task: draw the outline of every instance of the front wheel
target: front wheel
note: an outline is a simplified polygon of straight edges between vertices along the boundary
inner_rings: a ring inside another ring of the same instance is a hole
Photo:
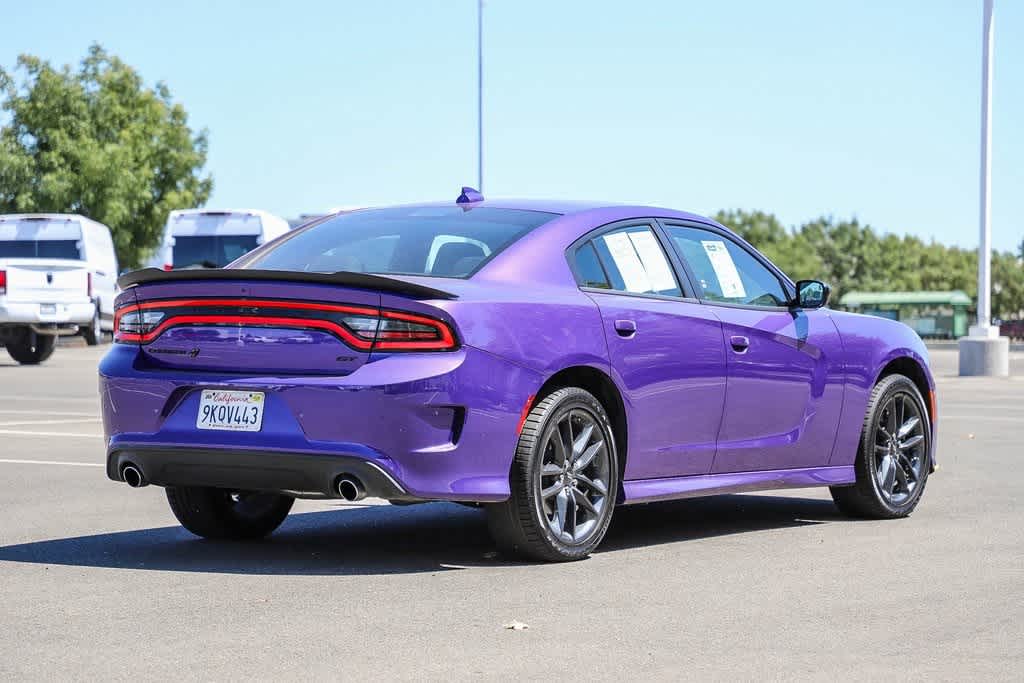
[[[510,473],[511,496],[507,501],[487,506],[489,527],[500,549],[510,555],[549,561],[570,561],[584,558],[601,543],[611,521],[618,488],[618,460],[610,420],[603,406],[592,394],[580,388],[570,387],[557,390],[540,400],[530,411],[524,423]]]
[[[47,360],[52,354],[56,345],[56,336],[48,335],[40,335],[26,328],[20,336],[15,340],[7,343],[6,347],[9,354],[18,363],[26,365],[35,365]]]
[[[272,493],[230,490],[206,487],[166,487],[166,494],[171,510],[184,528],[196,535],[206,538],[244,540],[262,538],[274,531],[284,520],[292,507],[294,498]]]
[[[864,422],[859,449],[855,463],[856,481],[854,485],[830,488],[833,499],[842,512],[852,516],[879,519],[907,517],[921,500],[931,467],[931,425],[924,401],[915,384],[906,376],[895,374],[884,378],[873,388]]]

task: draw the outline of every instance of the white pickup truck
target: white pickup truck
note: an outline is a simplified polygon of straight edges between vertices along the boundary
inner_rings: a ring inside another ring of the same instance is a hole
[[[21,364],[39,364],[53,353],[57,336],[81,333],[91,343],[98,343],[105,329],[112,329],[113,301],[117,266],[108,228],[78,215],[0,215],[0,346],[5,346],[10,356]]]

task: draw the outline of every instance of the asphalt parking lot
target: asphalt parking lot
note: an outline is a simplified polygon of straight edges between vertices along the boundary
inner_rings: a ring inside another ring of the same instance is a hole
[[[810,490],[720,497],[621,509],[601,550],[585,562],[561,565],[510,564],[495,556],[481,511],[443,503],[395,508],[382,503],[299,502],[281,530],[261,544],[198,541],[178,527],[159,488],[130,489],[105,479],[95,374],[103,349],[61,346],[47,365],[22,368],[0,359],[0,679],[101,679],[438,678],[715,679],[729,678],[1019,680],[1024,676],[1024,436],[1024,353],[1013,353],[1011,380],[957,379],[955,351],[933,351],[940,398],[939,471],[930,479],[924,499],[912,518],[892,522],[852,521],[839,517],[826,491]],[[529,626],[524,631],[504,628],[514,620]]]

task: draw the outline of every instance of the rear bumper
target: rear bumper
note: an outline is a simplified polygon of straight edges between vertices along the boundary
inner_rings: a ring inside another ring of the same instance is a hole
[[[369,496],[396,501],[416,500],[397,481],[377,464],[356,456],[245,450],[135,446],[124,444],[112,449],[107,455],[107,475],[111,480],[124,481],[122,470],[130,463],[139,469],[147,483],[163,486],[205,486],[260,491],[273,491],[306,498],[340,498],[336,484],[341,477],[355,477],[361,482]]]
[[[0,324],[69,325],[86,325],[92,321],[95,310],[95,305],[87,299],[74,302],[14,302],[6,301],[0,296]],[[55,312],[51,314],[41,314],[41,304],[53,303],[55,307]]]
[[[509,471],[518,436],[518,421],[525,402],[542,384],[542,375],[468,346],[450,353],[405,353],[377,357],[347,376],[264,375],[186,371],[151,367],[135,347],[115,343],[100,364],[100,392],[109,478],[120,481],[122,464],[131,458],[151,483],[166,485],[199,485],[281,491],[295,494],[339,497],[332,487],[339,474],[349,472],[362,478],[369,494],[396,500],[501,501],[509,496]],[[267,395],[261,432],[198,431],[195,426],[201,391],[212,388],[261,391]]]

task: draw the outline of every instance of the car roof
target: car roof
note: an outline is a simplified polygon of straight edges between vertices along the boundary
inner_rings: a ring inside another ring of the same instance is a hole
[[[607,201],[590,200],[521,198],[496,198],[460,204],[453,202],[421,202],[399,205],[407,208],[428,207],[461,206],[467,209],[482,207],[534,211],[566,216],[601,210],[608,210],[624,217],[631,215],[638,217],[667,217],[697,220],[704,222],[714,222],[706,217],[697,214],[663,207]],[[391,208],[385,206],[365,208]]]

